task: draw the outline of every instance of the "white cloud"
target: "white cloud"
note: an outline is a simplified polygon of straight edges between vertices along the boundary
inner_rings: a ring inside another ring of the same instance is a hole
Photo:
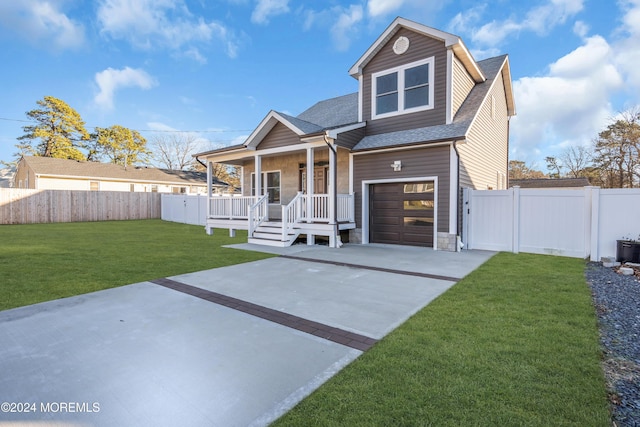
[[[586,37],[590,29],[590,27],[585,22],[581,21],[577,21],[574,23],[573,30],[574,34],[578,35],[579,37],[584,38]]]
[[[57,50],[72,49],[78,48],[84,44],[84,28],[82,24],[74,21],[61,11],[57,1],[23,0],[19,1],[0,1],[0,24],[15,31],[21,36],[27,38],[33,43],[42,43],[43,47],[52,47]]]
[[[98,21],[101,28],[101,33],[116,39],[123,39],[140,49],[168,48],[178,51],[182,49],[193,53],[193,44],[205,45],[214,40],[218,40],[223,44],[228,56],[236,58],[239,45],[239,41],[235,34],[220,23],[213,21],[207,22],[201,17],[197,18],[192,15],[182,0],[101,0],[97,13]],[[206,61],[199,51],[197,55],[187,55],[200,62]]]
[[[257,0],[257,4],[252,14],[251,19],[252,22],[260,24],[267,24],[270,18],[274,16],[288,13],[290,10],[288,6],[289,0]]]
[[[108,68],[95,74],[95,80],[99,88],[99,93],[95,96],[94,101],[96,105],[104,109],[112,109],[114,106],[114,97],[117,90],[127,87],[137,87],[143,89],[149,89],[157,85],[156,80],[145,71],[140,69],[133,69],[129,67],[121,69]]]
[[[353,38],[357,36],[359,29],[359,24],[363,21],[364,15],[363,6],[354,4],[347,7],[337,6],[319,11],[309,10],[304,11],[305,20],[303,26],[305,31],[311,30],[313,27],[326,28],[329,30],[335,48],[340,51],[346,51],[350,46]]]
[[[400,8],[404,4],[404,0],[369,0],[367,4],[367,9],[369,16],[374,17],[383,16],[388,14]]]
[[[357,27],[356,26],[363,18],[363,8],[359,5],[351,5],[348,9],[341,11],[335,23],[331,29],[331,34],[334,41],[334,44],[338,50],[345,51],[349,48],[351,41],[351,36]]]
[[[582,10],[584,0],[547,0],[546,3],[530,9],[522,19],[512,17],[502,20],[494,20],[479,27],[475,26],[480,20],[486,6],[482,5],[457,14],[448,26],[455,31],[460,31],[471,35],[471,40],[482,46],[497,46],[510,36],[523,31],[530,31],[540,35],[545,35],[557,26],[563,24]]]
[[[153,131],[166,132],[178,132],[178,129],[172,127],[163,123],[159,122],[148,122],[146,125],[149,129]]]
[[[622,2],[622,7],[624,14],[622,21],[624,23],[617,33],[619,37],[614,44],[616,51],[615,55],[617,63],[626,80],[634,94],[635,102],[640,103],[637,93],[640,88],[640,67],[637,66],[640,64],[640,45],[638,41],[640,37],[640,0]]]
[[[514,157],[524,160],[540,155],[554,155],[549,152],[541,153],[541,148],[551,143],[557,145],[545,149],[551,150],[568,145],[586,145],[605,126],[608,119],[612,114],[611,95],[622,88],[624,84],[623,78],[616,67],[613,49],[602,36],[593,36],[585,40],[583,45],[551,64],[547,75],[540,77],[524,77],[514,82],[514,90],[519,115],[512,119],[512,147],[517,150]]]

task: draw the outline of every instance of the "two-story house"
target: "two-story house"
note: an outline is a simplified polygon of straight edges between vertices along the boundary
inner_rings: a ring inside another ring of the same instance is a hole
[[[348,238],[350,242],[415,245],[456,251],[461,233],[462,189],[505,189],[507,184],[509,120],[515,113],[508,55],[475,61],[460,37],[398,17],[348,71],[358,82],[358,92],[319,102],[295,117],[276,111],[270,111],[243,144],[198,154],[211,168],[214,162],[242,167],[242,196],[233,198],[211,197],[207,217],[207,233],[214,228],[249,229],[249,242],[286,246],[302,235],[310,245],[318,235],[329,237],[330,246],[335,247]]]

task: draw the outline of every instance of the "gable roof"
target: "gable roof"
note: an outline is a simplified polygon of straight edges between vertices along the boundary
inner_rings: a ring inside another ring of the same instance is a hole
[[[371,60],[382,48],[401,28],[405,28],[426,36],[443,41],[446,48],[452,49],[463,64],[476,83],[484,82],[485,77],[482,71],[462,41],[459,36],[449,33],[411,21],[401,17],[397,17],[350,69],[349,73],[352,77],[357,78],[361,75],[364,68]]]
[[[325,100],[318,102],[297,116],[297,118],[322,126],[323,130],[340,127],[358,122],[358,92],[349,94]]]
[[[125,167],[121,165],[84,161],[35,156],[24,156],[23,160],[36,175],[43,175],[61,177],[69,177],[81,179],[107,179],[123,181],[168,183],[181,184],[206,185],[206,173],[193,171],[171,170],[145,167],[131,166]],[[214,184],[221,185],[227,185],[215,179]]]
[[[247,139],[243,145],[249,148],[256,148],[260,143],[275,126],[280,123],[286,126],[299,136],[318,134],[326,130],[333,129],[356,123],[358,122],[358,94],[354,93],[321,101],[317,103],[296,117],[280,112],[272,110],[267,115]],[[208,152],[197,155],[213,153]]]
[[[421,143],[457,140],[465,139],[468,131],[480,108],[487,96],[495,79],[501,77],[503,68],[508,64],[507,54],[487,59],[476,63],[487,77],[484,82],[475,85],[461,106],[450,124],[446,124],[366,136],[354,147],[353,151],[363,151]]]

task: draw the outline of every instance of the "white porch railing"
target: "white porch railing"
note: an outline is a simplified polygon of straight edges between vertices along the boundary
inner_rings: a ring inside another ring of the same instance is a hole
[[[355,198],[353,194],[337,194],[337,222],[355,222]]]
[[[257,202],[249,207],[248,212],[248,218],[249,222],[248,229],[248,235],[252,236],[255,230],[259,227],[262,222],[267,221],[269,217],[268,212],[268,194],[266,194],[259,198]]]
[[[268,220],[268,207],[267,200],[263,195],[261,204],[256,196],[240,196],[216,195],[209,199],[210,206],[209,219],[249,219],[251,206],[261,206],[254,219]],[[330,196],[326,194],[317,194],[309,196],[299,193],[288,205],[283,207],[283,223],[290,222],[312,222],[329,223],[331,215],[330,208]],[[337,222],[355,222],[355,200],[353,194],[337,194]],[[307,213],[307,200],[311,196],[311,211]],[[284,213],[285,208],[287,213]]]
[[[306,197],[300,191],[288,205],[282,207],[282,241],[287,241],[289,233],[293,233],[293,229],[295,224],[301,221],[303,212],[306,208]]]
[[[256,196],[240,196],[220,195],[216,195],[209,198],[210,207],[209,218],[222,219],[249,219],[249,207],[255,203],[258,199]]]

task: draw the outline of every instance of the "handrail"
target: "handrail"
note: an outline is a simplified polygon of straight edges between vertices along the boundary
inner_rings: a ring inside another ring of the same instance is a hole
[[[294,225],[302,220],[303,212],[301,206],[304,197],[302,192],[298,192],[296,196],[290,201],[288,205],[282,207],[282,241],[288,241],[288,235],[293,229]]]
[[[248,213],[249,218],[248,233],[249,236],[253,236],[254,231],[265,221],[268,220],[268,194],[265,194],[257,200],[254,204],[249,206]]]

